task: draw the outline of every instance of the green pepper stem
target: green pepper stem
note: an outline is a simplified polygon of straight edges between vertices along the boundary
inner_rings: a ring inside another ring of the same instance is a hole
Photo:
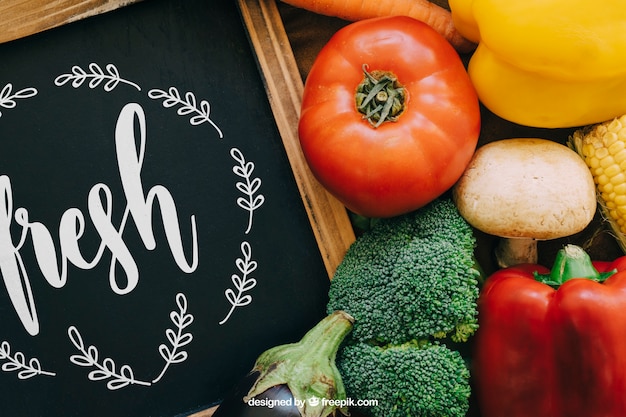
[[[554,287],[558,287],[573,278],[580,278],[589,279],[598,282],[602,282],[617,271],[610,271],[605,273],[601,273],[594,267],[590,257],[581,247],[569,244],[557,252],[554,264],[549,274],[540,274],[535,272],[535,279],[538,281]]]

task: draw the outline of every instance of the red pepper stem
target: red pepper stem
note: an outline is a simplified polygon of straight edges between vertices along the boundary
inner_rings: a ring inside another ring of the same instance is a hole
[[[557,287],[574,278],[581,278],[588,279],[599,282],[603,281],[615,272],[601,273],[595,268],[589,256],[581,247],[570,244],[559,250],[556,256],[554,264],[549,274],[543,274],[535,273],[535,279],[553,287]]]

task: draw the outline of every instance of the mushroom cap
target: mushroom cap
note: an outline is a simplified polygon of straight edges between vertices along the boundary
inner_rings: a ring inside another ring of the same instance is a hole
[[[495,141],[480,147],[475,153],[466,170],[453,189],[453,197],[462,216],[475,228],[489,234],[507,238],[530,238],[540,240],[554,239],[571,235],[583,230],[595,216],[597,201],[594,181],[589,169],[578,154],[566,146],[550,140],[535,138],[516,138]]]

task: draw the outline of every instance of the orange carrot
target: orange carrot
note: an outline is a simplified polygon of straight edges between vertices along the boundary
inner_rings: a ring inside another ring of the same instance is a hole
[[[335,17],[350,21],[355,21],[377,17],[399,15],[406,15],[426,23],[447,39],[452,46],[460,53],[472,52],[477,46],[459,34],[454,25],[450,11],[428,0],[282,0],[283,2],[295,7],[307,10],[318,14]]]

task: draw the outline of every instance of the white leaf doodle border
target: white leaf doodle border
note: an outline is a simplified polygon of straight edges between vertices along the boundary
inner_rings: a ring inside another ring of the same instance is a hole
[[[231,280],[237,292],[228,287],[225,291],[225,295],[231,306],[229,311],[222,321],[219,322],[220,325],[226,323],[231,316],[235,308],[249,305],[252,301],[252,296],[245,293],[255,287],[257,283],[256,279],[250,277],[250,274],[255,271],[258,265],[256,261],[252,260],[251,247],[249,243],[245,241],[240,246],[243,258],[237,258],[235,264],[242,275],[234,274],[231,276]]]
[[[117,390],[130,385],[150,386],[160,381],[171,365],[183,362],[188,358],[188,352],[180,349],[193,341],[193,334],[182,331],[194,321],[193,315],[187,312],[187,300],[184,294],[180,293],[175,296],[178,310],[170,312],[170,318],[174,324],[175,329],[167,329],[165,333],[171,347],[166,344],[160,344],[158,350],[165,363],[159,375],[151,381],[136,380],[131,365],[124,364],[117,371],[117,366],[112,358],[104,358],[100,363],[98,349],[93,345],[86,346],[78,329],[74,326],[68,327],[68,336],[71,342],[80,353],[71,356],[69,361],[78,366],[95,368],[88,373],[89,381],[107,381],[107,389]],[[108,93],[123,83],[141,91],[141,87],[137,84],[121,77],[116,65],[109,63],[103,69],[98,63],[88,63],[87,70],[77,65],[72,66],[69,73],[61,74],[55,78],[54,83],[58,88],[69,83],[74,88],[79,88],[87,82],[89,89],[95,89],[104,83],[103,90]],[[163,100],[162,104],[164,108],[172,108],[178,106],[176,113],[180,116],[190,116],[189,122],[193,127],[208,122],[222,139],[224,135],[220,128],[210,117],[210,103],[206,100],[198,101],[192,92],[187,92],[182,96],[176,87],[171,87],[167,90],[152,89],[147,92],[148,97],[155,100]],[[252,228],[254,212],[265,203],[265,195],[257,193],[261,185],[261,179],[257,177],[253,178],[254,163],[246,160],[242,152],[236,148],[231,148],[230,155],[237,163],[233,168],[233,173],[244,180],[236,182],[235,186],[246,197],[240,197],[235,201],[239,207],[248,212],[248,220],[245,234],[249,234]],[[229,319],[236,308],[248,305],[252,302],[252,295],[244,294],[256,286],[257,281],[249,275],[256,270],[258,264],[252,257],[252,250],[249,242],[243,241],[240,246],[243,257],[236,259],[235,264],[242,275],[232,274],[231,280],[237,292],[230,288],[225,289],[224,295],[231,306],[229,311],[219,324],[225,324]],[[27,379],[39,375],[55,377],[57,373],[43,370],[40,361],[36,358],[31,358],[27,364],[25,355],[21,352],[16,352],[12,357],[9,341],[3,341],[0,345],[0,370],[7,372],[18,371],[18,379]],[[16,99],[24,99],[33,97],[38,94],[37,89],[32,87],[24,88],[13,93],[13,84],[7,83],[0,92],[0,108],[11,109],[17,106]]]
[[[26,364],[26,358],[24,354],[18,351],[11,355],[11,348],[8,341],[3,341],[0,345],[0,361],[5,360],[1,367],[2,371],[7,372],[18,371],[18,379],[28,379],[37,375],[53,376],[57,375],[55,373],[42,370],[40,362],[37,358],[31,358]]]
[[[200,100],[199,106],[195,95],[191,92],[186,92],[183,98],[176,87],[171,87],[166,91],[158,89],[153,89],[148,92],[149,97],[156,100],[163,99],[162,107],[171,108],[176,106],[180,106],[176,113],[181,116],[191,115],[190,120],[191,125],[195,126],[206,122],[210,123],[217,132],[220,138],[223,138],[223,133],[215,123],[210,119],[210,106],[209,102],[205,100]]]
[[[59,75],[54,82],[56,86],[62,86],[71,81],[74,88],[80,87],[86,80],[90,79],[88,84],[89,88],[94,89],[106,80],[107,81],[103,87],[106,92],[110,92],[120,83],[124,83],[132,86],[141,92],[141,88],[137,84],[121,78],[116,66],[108,63],[105,67],[107,75],[97,63],[90,63],[88,66],[89,72],[83,70],[80,66],[74,65],[71,69],[70,73]]]
[[[170,320],[175,324],[175,329],[168,328],[166,331],[166,336],[172,348],[165,344],[159,345],[159,352],[166,363],[161,372],[156,378],[151,381],[156,384],[165,374],[170,365],[184,362],[188,356],[187,352],[179,349],[191,343],[193,336],[191,333],[183,333],[184,329],[191,325],[194,319],[193,315],[187,312],[187,300],[184,294],[180,293],[176,295],[176,300],[179,310],[170,312]]]
[[[106,386],[110,390],[116,390],[132,384],[150,386],[150,382],[135,380],[132,368],[126,364],[121,366],[118,373],[116,369],[116,365],[113,359],[107,357],[100,364],[99,359],[99,350],[93,345],[85,346],[81,335],[75,326],[68,327],[68,335],[73,345],[79,350],[81,354],[71,355],[70,360],[73,364],[84,367],[91,367],[96,369],[89,372],[88,377],[90,381],[101,381],[109,379]]]
[[[7,109],[11,109],[15,108],[17,104],[16,99],[24,99],[34,97],[38,93],[37,89],[30,87],[19,90],[12,95],[13,87],[12,83],[7,83],[0,91],[0,107]],[[2,112],[0,112],[0,117],[2,117]]]
[[[244,234],[248,234],[252,228],[253,218],[254,211],[260,207],[265,202],[265,197],[261,194],[255,196],[261,185],[261,179],[257,177],[252,179],[252,175],[255,166],[253,162],[247,162],[244,156],[240,150],[236,148],[232,148],[230,152],[233,159],[239,163],[233,167],[233,172],[245,181],[237,182],[235,187],[246,196],[237,199],[238,206],[249,212],[248,221],[248,225]]]
[[[185,361],[188,356],[187,352],[179,349],[191,342],[193,338],[192,334],[183,332],[194,320],[193,315],[187,312],[187,300],[184,294],[178,293],[175,298],[179,310],[170,312],[170,318],[175,325],[175,329],[168,328],[165,333],[172,348],[165,344],[159,345],[159,351],[165,363],[159,375],[151,381],[144,381],[135,379],[134,372],[130,366],[126,364],[121,366],[118,371],[113,358],[105,358],[100,362],[98,349],[93,345],[85,346],[81,334],[75,326],[69,326],[68,335],[72,343],[80,353],[71,356],[70,361],[74,364],[82,367],[95,368],[88,373],[88,379],[92,381],[101,381],[108,380],[107,385],[108,390],[116,390],[131,385],[138,385],[149,386],[159,382],[171,365]]]

